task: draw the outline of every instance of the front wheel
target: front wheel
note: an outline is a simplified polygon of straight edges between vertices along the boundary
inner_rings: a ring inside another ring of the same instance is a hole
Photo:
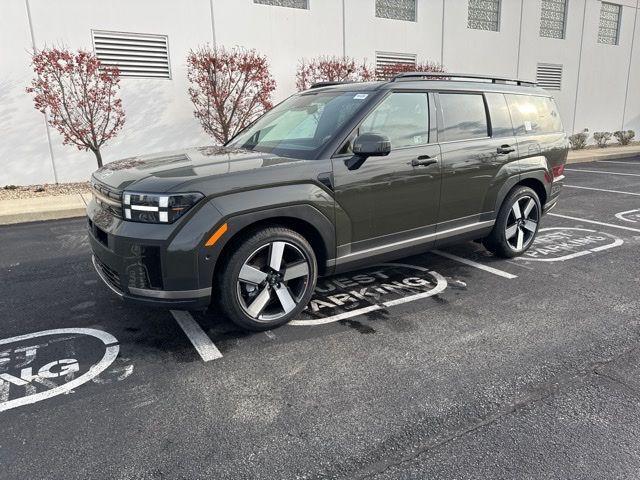
[[[284,324],[300,313],[308,303],[314,290],[317,277],[317,263],[315,253],[306,239],[296,232],[286,228],[276,227],[269,227],[249,234],[242,239],[235,250],[224,264],[218,279],[221,297],[220,305],[228,317],[240,327],[252,330],[267,330]]]
[[[516,257],[524,253],[532,245],[538,230],[542,211],[539,197],[533,189],[525,186],[520,186],[515,188],[508,194],[501,207],[492,232],[483,242],[486,248],[497,256],[508,258]]]

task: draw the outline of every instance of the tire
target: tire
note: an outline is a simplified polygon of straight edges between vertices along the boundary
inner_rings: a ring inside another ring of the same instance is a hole
[[[317,278],[317,262],[315,254],[309,242],[299,233],[283,227],[267,227],[249,233],[235,244],[235,248],[220,268],[217,282],[220,293],[220,307],[230,320],[243,329],[258,331],[271,329],[287,323],[301,312],[308,303],[314,291]]]
[[[483,241],[484,247],[497,256],[505,258],[512,258],[521,255],[529,249],[533,243],[537,234],[542,213],[539,197],[533,189],[525,186],[517,186],[512,189],[503,202],[500,209],[492,232]]]

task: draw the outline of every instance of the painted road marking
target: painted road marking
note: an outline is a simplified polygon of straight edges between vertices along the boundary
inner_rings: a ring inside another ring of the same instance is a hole
[[[576,169],[569,169],[565,168],[565,171],[576,172],[594,173],[599,174],[607,174],[612,175],[629,176],[640,177],[640,174],[628,173],[615,172],[601,171],[596,170]]]
[[[98,362],[90,366],[86,372],[76,377],[75,375],[79,370],[79,362],[74,359],[58,359],[43,366],[35,374],[32,367],[22,368],[20,376],[16,376],[5,372],[1,374],[0,383],[0,394],[3,398],[0,402],[0,412],[44,400],[62,394],[69,393],[79,386],[95,378],[113,363],[119,352],[119,347],[117,339],[109,333],[100,330],[87,328],[60,328],[23,335],[0,340],[0,346],[29,341],[36,338],[50,336],[70,335],[87,336],[93,337],[101,341],[105,347],[105,353]],[[32,384],[33,380],[50,388],[48,390],[30,394],[9,400],[10,386],[25,387],[25,392],[36,391]],[[17,364],[18,369],[32,362],[40,345],[29,345],[30,351],[23,346],[18,350],[25,353],[25,363]],[[0,365],[5,368],[11,364],[11,350],[2,352],[4,357],[0,357]],[[60,386],[50,380],[54,378],[70,379]]]
[[[633,223],[638,223],[640,220],[640,209],[632,209],[634,210],[630,210],[622,212],[616,214],[615,217],[621,220]],[[631,218],[626,218],[629,217]]]
[[[601,160],[597,160],[598,163],[613,163],[617,164],[636,165],[640,165],[640,162],[635,162],[621,161]]]
[[[610,234],[589,229],[570,227],[541,228],[537,237],[532,247],[516,260],[547,262],[565,261],[620,246],[624,243],[622,239]],[[609,243],[597,245],[605,241]],[[573,232],[578,232],[578,237]]]
[[[610,193],[624,194],[629,195],[636,196],[640,196],[640,193],[627,192],[623,191],[604,189],[597,188],[591,187],[576,186],[572,185],[566,185],[565,183],[564,187],[581,189],[588,190],[600,191]]]
[[[438,250],[434,250],[430,252],[440,256],[456,261],[478,269],[483,270],[496,275],[509,279],[514,279],[518,276],[486,265],[481,264],[477,262],[461,257],[445,252]]]
[[[170,312],[191,342],[196,350],[200,355],[203,361],[207,362],[224,357],[208,336],[188,311],[176,310],[171,310]]]
[[[548,215],[572,220],[581,222],[610,227],[610,228],[614,228],[626,230],[635,232],[640,233],[640,229],[624,226],[618,225],[597,221],[584,219],[576,217],[552,213],[548,213]]]
[[[399,291],[403,282],[396,282],[395,286],[390,277],[384,275],[383,271],[373,272],[378,274],[380,278],[364,273],[358,273],[350,279],[334,279],[333,281],[347,288],[360,288],[360,290],[355,290],[348,293],[340,293],[326,297],[325,300],[313,299],[306,311],[313,308],[313,301],[324,307],[331,307],[329,300],[333,298],[340,306],[345,302],[355,302],[355,306],[366,297],[368,302],[375,298],[377,302],[369,305],[326,317],[294,320],[289,322],[290,325],[299,326],[313,326],[327,324],[362,315],[389,307],[430,297],[439,294],[447,288],[447,280],[436,272],[420,266],[396,263],[386,263],[370,267],[360,272],[366,272],[376,268],[385,267],[413,269],[428,275],[433,280],[427,281],[421,278],[409,277],[403,280],[409,283],[402,286],[411,290],[425,286],[435,281],[435,286],[427,291],[412,294],[408,296],[382,302],[379,297],[385,292],[387,294],[392,293],[381,287],[387,286]],[[355,278],[366,282],[356,287],[351,283]],[[324,290],[334,291],[335,286],[327,284]],[[381,282],[384,281],[391,282],[387,285]],[[379,285],[373,283],[377,278]],[[322,294],[330,292],[319,290]]]

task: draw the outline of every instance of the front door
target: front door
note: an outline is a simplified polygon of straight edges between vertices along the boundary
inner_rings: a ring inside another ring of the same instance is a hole
[[[440,190],[440,147],[435,143],[430,143],[429,113],[430,109],[429,94],[425,92],[390,92],[367,116],[353,135],[368,133],[386,135],[391,140],[391,151],[388,156],[370,157],[362,163],[346,149],[347,153],[333,159],[334,180],[335,184],[338,257],[369,251],[373,255],[402,247],[408,239],[424,236],[434,232],[437,219]]]

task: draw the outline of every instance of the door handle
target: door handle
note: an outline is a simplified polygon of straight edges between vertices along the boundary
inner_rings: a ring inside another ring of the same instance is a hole
[[[427,155],[422,155],[424,156],[418,156],[418,157],[411,160],[411,165],[414,167],[423,166],[427,166],[438,163],[437,157],[433,158]]]
[[[503,145],[497,148],[497,153],[500,154],[507,154],[515,152],[515,149],[509,145]]]

